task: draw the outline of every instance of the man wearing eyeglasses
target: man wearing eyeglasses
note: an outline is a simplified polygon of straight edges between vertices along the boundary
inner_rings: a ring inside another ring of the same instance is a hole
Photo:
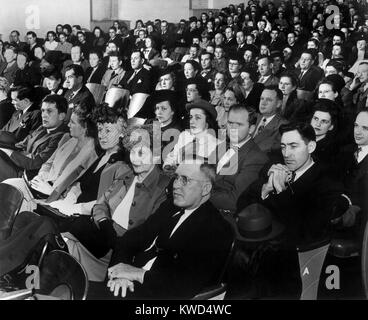
[[[233,239],[231,228],[209,201],[215,177],[215,170],[211,165],[190,161],[185,161],[177,168],[173,185],[173,198],[162,204],[160,208],[141,225],[133,230],[127,232],[117,242],[108,272],[108,288],[114,295],[134,299],[187,299],[192,298],[206,287],[218,281],[230,249]]]

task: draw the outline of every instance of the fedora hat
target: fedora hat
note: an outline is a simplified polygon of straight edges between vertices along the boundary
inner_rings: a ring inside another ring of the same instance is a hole
[[[272,214],[267,208],[260,204],[256,203],[248,206],[241,211],[238,216],[236,220],[236,224],[237,226],[236,230],[237,240],[245,242],[259,242],[269,240],[274,238],[281,234],[284,230],[284,226],[272,218]]]
[[[0,148],[4,148],[9,149],[16,150],[15,144],[17,143],[15,136],[11,133],[6,131],[0,131]]]
[[[199,99],[195,101],[186,105],[186,109],[189,113],[190,109],[197,108],[207,111],[210,116],[216,121],[217,117],[217,112],[214,106],[212,105],[207,101],[202,99]]]

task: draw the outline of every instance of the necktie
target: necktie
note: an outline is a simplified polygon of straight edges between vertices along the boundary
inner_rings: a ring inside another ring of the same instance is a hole
[[[73,92],[72,93],[69,98],[69,102],[74,99],[74,98],[76,94],[77,93]]]
[[[267,119],[265,118],[263,118],[263,119],[259,127],[258,126],[257,134],[260,134],[264,129],[265,128]]]
[[[305,71],[301,71],[300,76],[299,74],[299,79],[300,81],[303,77],[305,73]]]
[[[21,119],[22,115],[23,115],[23,111],[21,110],[20,110],[18,115],[17,118],[18,120]]]
[[[295,181],[296,173],[295,171],[292,171],[291,176],[289,182],[289,183],[293,183]]]
[[[259,79],[259,83],[263,83],[264,81],[264,77],[263,76]]]
[[[359,153],[362,151],[362,147],[358,147],[355,153],[354,152],[354,156],[357,162],[358,162],[359,157]]]
[[[138,267],[142,267],[146,265],[149,261],[153,259],[163,250],[165,242],[169,240],[172,231],[175,227],[181,217],[186,211],[182,208],[179,212],[170,218],[166,227],[162,228],[157,237],[154,244],[147,250],[138,254],[134,260],[134,265]]]
[[[137,73],[137,71],[134,71],[133,76],[132,74],[131,79],[130,77],[127,83],[129,84],[132,80],[133,80]]]
[[[114,79],[117,75],[114,70],[113,73],[112,72],[110,80]]]

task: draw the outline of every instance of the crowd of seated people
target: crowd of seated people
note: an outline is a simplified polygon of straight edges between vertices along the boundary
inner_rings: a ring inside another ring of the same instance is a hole
[[[85,268],[89,281],[101,283],[101,288],[96,288],[96,297],[159,298],[191,298],[217,277],[231,245],[232,233],[226,221],[229,217],[237,230],[237,216],[256,204],[260,215],[269,210],[284,229],[278,249],[259,269],[270,263],[285,271],[275,281],[294,281],[295,297],[299,295],[297,249],[312,247],[323,239],[332,238],[334,226],[346,230],[358,240],[367,219],[368,113],[368,7],[364,1],[281,1],[278,7],[271,1],[250,0],[247,5],[231,5],[217,12],[210,11],[175,24],[164,20],[138,21],[132,29],[116,20],[108,31],[96,26],[92,32],[77,25],[59,25],[42,40],[33,30],[22,36],[17,30],[12,31],[7,42],[0,41],[0,183],[16,187],[23,196],[20,212],[14,219],[16,233],[1,241],[7,244],[20,235],[16,220],[32,212],[65,240],[66,248]],[[54,209],[69,218],[61,222],[41,212]],[[126,98],[110,104],[107,97],[114,90],[125,94]],[[253,276],[264,285],[273,280],[264,273]],[[339,11],[330,19],[329,4],[338,5]],[[101,88],[98,95],[92,88],[97,86]]]

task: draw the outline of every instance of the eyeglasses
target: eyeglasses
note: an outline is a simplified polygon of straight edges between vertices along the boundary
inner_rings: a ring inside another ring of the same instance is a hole
[[[181,183],[184,186],[186,186],[193,181],[206,182],[208,182],[208,180],[202,180],[198,179],[190,178],[186,176],[177,174],[174,174],[174,180]]]

